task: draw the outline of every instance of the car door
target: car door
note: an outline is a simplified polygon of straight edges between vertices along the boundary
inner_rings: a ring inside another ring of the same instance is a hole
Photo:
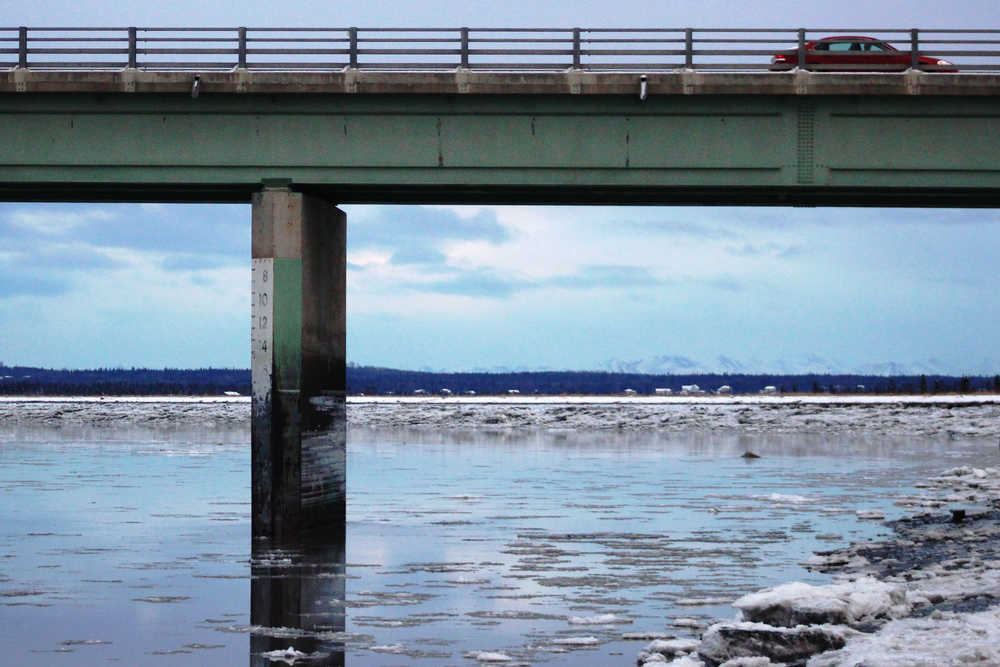
[[[828,43],[827,69],[838,70],[843,70],[858,69],[858,65],[866,62],[859,42],[852,40],[833,40]]]

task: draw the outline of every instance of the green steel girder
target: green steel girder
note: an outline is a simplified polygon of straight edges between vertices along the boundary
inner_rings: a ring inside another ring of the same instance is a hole
[[[350,95],[340,94],[224,95],[128,94],[21,94],[0,94],[0,200],[244,201],[267,180],[278,180],[338,202],[655,203],[946,206],[996,206],[1000,186],[1000,97],[926,96],[663,95],[640,101],[637,96],[523,95]]]

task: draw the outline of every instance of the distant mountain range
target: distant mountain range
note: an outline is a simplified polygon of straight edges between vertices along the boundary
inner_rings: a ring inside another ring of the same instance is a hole
[[[734,374],[772,374],[793,375],[818,374],[846,374],[888,376],[959,375],[990,376],[1000,372],[1000,361],[986,359],[964,368],[957,368],[936,358],[907,362],[890,361],[862,364],[846,364],[814,354],[810,354],[767,361],[752,359],[741,361],[720,354],[712,363],[677,355],[663,355],[633,360],[611,359],[602,364],[599,370],[617,373],[633,373],[665,375],[711,373]]]

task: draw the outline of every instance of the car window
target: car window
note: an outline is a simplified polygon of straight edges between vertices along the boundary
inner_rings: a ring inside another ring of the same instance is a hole
[[[887,52],[890,50],[886,44],[879,42],[867,42],[863,44],[865,51],[876,52]]]
[[[813,50],[818,51],[829,51],[829,42],[821,42],[814,45]]]
[[[852,50],[852,46],[857,46],[857,43],[849,42],[829,42],[829,51],[834,52],[844,52]]]

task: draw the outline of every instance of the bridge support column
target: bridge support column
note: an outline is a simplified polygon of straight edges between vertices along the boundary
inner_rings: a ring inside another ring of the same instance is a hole
[[[252,532],[255,539],[283,541],[322,531],[323,527],[342,532],[345,518],[345,483],[346,215],[329,202],[281,188],[261,190],[252,199],[252,324],[251,328],[252,406]]]

